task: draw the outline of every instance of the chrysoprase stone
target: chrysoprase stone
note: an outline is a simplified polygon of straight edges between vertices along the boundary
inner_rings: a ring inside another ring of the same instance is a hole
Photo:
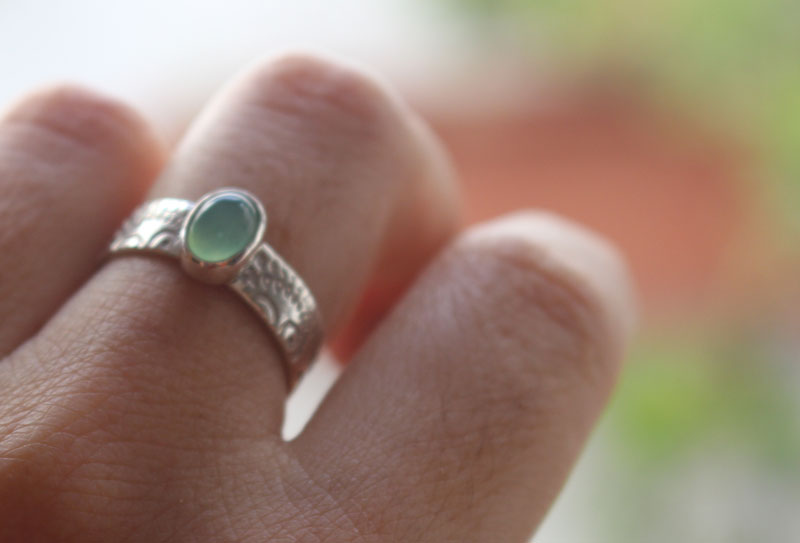
[[[222,194],[206,201],[194,213],[187,227],[186,239],[187,247],[193,256],[200,260],[213,263],[227,260],[242,252],[251,244],[258,231],[260,219],[259,212],[253,203],[244,197],[233,194]]]

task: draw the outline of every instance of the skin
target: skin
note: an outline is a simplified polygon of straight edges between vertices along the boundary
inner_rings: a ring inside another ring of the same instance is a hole
[[[0,542],[379,542],[525,542],[552,504],[612,388],[633,319],[627,274],[613,248],[593,234],[552,214],[524,211],[460,232],[456,178],[434,137],[405,105],[373,78],[340,63],[305,55],[291,55],[254,65],[225,88],[202,113],[177,150],[167,158],[141,119],[124,105],[82,89],[62,87],[33,94],[11,109],[0,123],[0,491]],[[168,195],[193,199],[223,185],[245,188],[263,200],[271,220],[266,238],[306,280],[320,305],[333,349],[350,364],[301,436],[288,443],[279,437],[287,391],[280,357],[263,325],[229,290],[193,282],[171,261],[151,256],[101,258],[114,230],[141,200]]]

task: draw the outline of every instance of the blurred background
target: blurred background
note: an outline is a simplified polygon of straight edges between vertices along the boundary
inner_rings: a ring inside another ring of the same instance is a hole
[[[218,84],[255,58],[293,48],[316,49],[353,59],[389,79],[432,124],[449,148],[464,181],[468,222],[477,221],[523,206],[548,208],[587,224],[613,239],[628,257],[641,293],[642,327],[615,398],[554,510],[534,540],[540,543],[601,542],[726,542],[800,541],[800,155],[800,3],[795,0],[621,0],[560,2],[551,0],[378,0],[91,1],[0,0],[0,104],[5,105],[32,86],[64,80],[81,82],[127,99],[145,113],[171,143]],[[287,435],[297,432],[323,390],[336,378],[337,365],[327,360],[307,381],[291,403]]]

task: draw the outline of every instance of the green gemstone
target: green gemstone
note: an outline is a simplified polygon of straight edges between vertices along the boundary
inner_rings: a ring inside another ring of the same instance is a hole
[[[199,260],[212,263],[225,261],[244,251],[253,241],[259,230],[260,219],[258,208],[247,198],[234,194],[221,194],[206,201],[193,214],[187,227],[186,241],[189,252]]]

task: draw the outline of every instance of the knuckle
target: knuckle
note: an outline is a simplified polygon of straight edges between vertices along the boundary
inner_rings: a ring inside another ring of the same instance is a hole
[[[33,127],[62,139],[66,139],[80,147],[106,151],[110,148],[118,148],[123,145],[141,153],[155,154],[159,153],[156,141],[143,119],[132,109],[123,103],[71,84],[61,84],[36,91],[25,97],[8,115],[4,121],[13,125],[24,125]]]
[[[590,267],[575,264],[576,254],[589,255],[589,260],[603,262],[602,267],[622,268],[617,252],[606,242],[573,226],[552,214],[526,211],[510,219],[517,224],[506,224],[494,231],[468,233],[462,241],[460,251],[468,254],[474,282],[483,303],[488,299],[493,311],[503,314],[506,318],[487,319],[484,332],[506,349],[516,352],[529,353],[527,358],[535,360],[536,371],[540,373],[542,364],[573,368],[589,378],[606,382],[616,373],[613,365],[618,357],[615,307],[610,303],[603,286],[594,278]],[[547,371],[554,371],[549,365]]]
[[[382,125],[384,119],[392,111],[392,99],[387,90],[372,76],[355,67],[307,53],[287,53],[273,60],[260,63],[248,76],[246,86],[254,91],[266,106],[301,115],[308,114],[322,121],[327,120],[343,127],[350,127],[355,130],[373,131]]]

